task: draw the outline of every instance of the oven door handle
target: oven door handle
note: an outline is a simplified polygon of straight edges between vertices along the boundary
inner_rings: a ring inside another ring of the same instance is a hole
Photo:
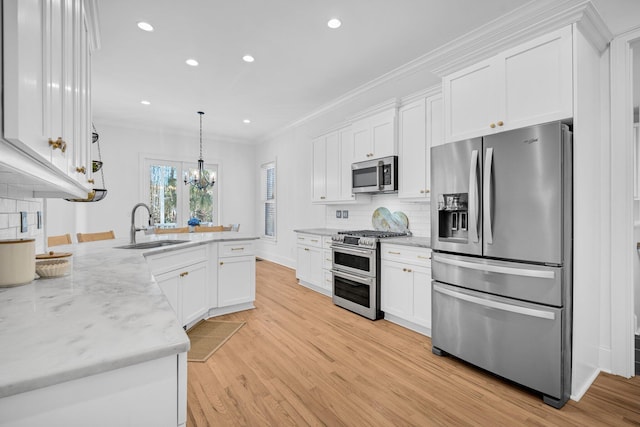
[[[373,278],[354,275],[340,271],[335,269],[331,269],[331,272],[336,275],[345,278],[350,279],[354,281],[365,282],[370,285],[372,284]]]
[[[373,250],[361,249],[357,249],[349,247],[336,245],[332,245],[332,249],[342,252],[348,253],[359,254],[369,256],[372,254]]]

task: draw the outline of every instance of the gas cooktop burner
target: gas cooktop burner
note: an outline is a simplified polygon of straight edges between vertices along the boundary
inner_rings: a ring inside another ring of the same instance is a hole
[[[380,238],[397,237],[406,236],[408,233],[404,232],[382,231],[378,230],[353,230],[349,231],[339,231],[338,234],[362,237],[371,237]]]
[[[348,231],[341,231],[332,236],[332,242],[344,245],[363,247],[374,249],[376,248],[379,240],[385,238],[406,236],[410,234],[406,232],[378,231],[380,230],[350,230]]]

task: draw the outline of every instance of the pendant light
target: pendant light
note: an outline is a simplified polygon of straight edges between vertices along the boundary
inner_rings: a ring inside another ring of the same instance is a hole
[[[211,179],[209,181],[209,172],[205,170],[204,162],[202,154],[202,117],[205,113],[201,111],[196,112],[200,115],[200,156],[198,162],[198,167],[196,171],[190,175],[185,171],[184,177],[184,181],[185,185],[189,184],[195,187],[200,190],[205,191],[210,187],[212,187],[215,183],[215,177],[211,175]]]

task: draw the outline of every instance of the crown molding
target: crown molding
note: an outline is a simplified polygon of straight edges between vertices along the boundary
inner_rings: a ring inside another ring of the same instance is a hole
[[[291,129],[301,125],[345,104],[363,94],[391,81],[425,70],[441,77],[490,57],[497,53],[566,26],[576,24],[590,42],[601,52],[606,48],[613,35],[589,0],[532,0],[524,5],[462,36],[354,89],[272,133],[265,136],[264,140],[271,140]]]
[[[87,22],[91,51],[95,51],[101,49],[101,41],[100,28],[98,18],[98,9],[97,0],[83,0],[85,18]]]
[[[366,109],[358,112],[352,115],[347,118],[347,122],[351,122],[359,120],[373,115],[378,113],[392,109],[397,109],[399,105],[399,100],[396,98],[392,98],[387,100]]]
[[[604,50],[612,38],[611,33],[589,0],[540,0],[533,1],[478,28],[432,52],[431,55],[437,56],[440,64],[431,70],[441,77],[490,57],[497,53],[571,24],[578,23],[581,30],[586,30],[586,36],[600,51]]]
[[[399,108],[401,108],[406,105],[415,101],[426,98],[432,96],[437,95],[442,93],[442,85],[434,85],[432,87],[412,93],[403,97],[400,99]]]

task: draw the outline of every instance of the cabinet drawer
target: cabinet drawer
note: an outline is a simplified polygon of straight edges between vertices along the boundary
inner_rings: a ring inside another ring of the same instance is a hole
[[[332,243],[332,239],[331,236],[324,236],[322,237],[323,247],[325,249],[330,249]]]
[[[297,237],[297,243],[303,245],[321,248],[323,244],[323,241],[321,236],[305,234],[298,234]]]
[[[231,257],[249,255],[254,255],[254,245],[253,241],[236,241],[232,242],[221,242],[219,245],[219,258],[227,257]]]
[[[331,292],[333,291],[333,276],[331,271],[324,270],[324,281],[322,287],[327,290]]]
[[[184,249],[167,251],[159,254],[152,254],[145,256],[151,272],[153,276],[164,272],[170,271],[207,260],[207,245],[201,245],[196,247]]]
[[[389,244],[383,244],[381,246],[381,259],[426,267],[431,267],[431,249],[409,246]]]

